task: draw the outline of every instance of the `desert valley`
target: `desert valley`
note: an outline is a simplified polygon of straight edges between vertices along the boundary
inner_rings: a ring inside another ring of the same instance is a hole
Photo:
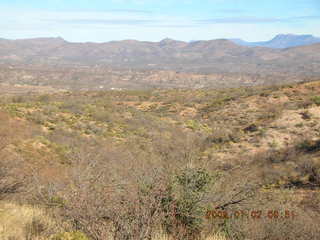
[[[89,42],[77,43],[58,38],[41,38],[14,40],[0,39],[0,240],[166,240],[173,239],[240,240],[320,239],[320,39],[309,35],[278,35],[272,41],[251,43],[236,39],[223,39],[187,42],[168,39],[157,42],[129,40],[100,43]]]

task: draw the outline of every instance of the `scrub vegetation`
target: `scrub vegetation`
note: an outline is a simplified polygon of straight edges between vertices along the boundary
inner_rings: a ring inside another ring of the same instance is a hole
[[[290,85],[212,90],[173,90],[60,92],[45,94],[10,96],[1,96],[0,102],[0,240],[97,240],[111,239],[120,240],[204,239],[211,240],[252,239],[320,239],[320,110],[319,101],[320,81]]]

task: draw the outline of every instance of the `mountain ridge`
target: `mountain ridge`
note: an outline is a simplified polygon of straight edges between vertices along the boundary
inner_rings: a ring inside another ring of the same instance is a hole
[[[120,69],[147,70],[164,70],[186,72],[191,72],[203,74],[215,74],[238,73],[259,75],[260,74],[266,75],[309,76],[320,76],[320,43],[304,46],[281,49],[277,49],[258,46],[252,47],[239,45],[227,39],[206,40],[186,42],[170,39],[165,39],[159,42],[152,42],[132,40],[115,41],[103,43],[76,43],[68,42],[61,38],[39,38],[35,39],[13,40],[0,40],[0,64],[27,65],[31,66],[36,65],[64,67],[70,66],[75,67],[84,66],[89,67],[96,66]]]
[[[232,41],[237,44],[244,46],[258,46],[272,48],[277,48],[281,49],[286,48],[309,45],[313,44],[320,43],[320,38],[314,36],[310,34],[301,35],[291,34],[278,34],[272,39],[268,41],[255,42],[251,42],[245,41],[241,39],[229,39]]]

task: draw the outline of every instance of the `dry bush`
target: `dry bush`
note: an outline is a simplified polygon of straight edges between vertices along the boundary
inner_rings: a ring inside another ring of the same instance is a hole
[[[320,185],[320,163],[318,158],[319,148],[319,141],[301,140],[296,140],[292,145],[281,149],[269,149],[264,152],[261,152],[253,156],[249,161],[251,165],[252,172],[256,172],[261,184],[266,186],[269,185],[275,187],[311,189],[319,189]]]
[[[113,235],[118,239],[133,239],[139,235],[144,231],[148,236],[151,232],[147,228],[153,224],[146,224],[153,219],[153,207],[151,196],[145,197],[139,193],[137,183],[139,175],[132,171],[134,160],[124,154],[119,154],[120,150],[103,150],[103,145],[96,148],[82,146],[83,148],[77,150],[70,156],[72,165],[68,171],[67,178],[59,183],[52,184],[50,188],[46,186],[39,190],[41,201],[49,206],[54,206],[61,209],[61,215],[73,225],[73,229],[83,232],[93,239],[105,239]],[[151,204],[148,208],[145,204]],[[124,165],[129,169],[123,168]]]
[[[35,184],[38,188],[38,201],[50,207],[56,208],[64,218],[72,225],[74,230],[81,231],[91,238],[97,240],[112,237],[116,239],[150,239],[163,228],[177,239],[193,239],[200,234],[202,226],[201,217],[205,214],[203,198],[206,193],[205,188],[209,180],[209,175],[203,170],[195,166],[197,159],[197,147],[191,144],[196,141],[191,139],[187,146],[179,135],[180,143],[175,137],[169,141],[159,141],[151,144],[150,149],[159,149],[152,154],[140,153],[138,148],[132,148],[130,152],[123,147],[116,147],[109,144],[107,148],[102,144],[92,143],[80,143],[69,155],[70,165],[64,178],[57,182],[46,184],[37,176]],[[174,144],[170,141],[175,141],[175,149],[171,149]],[[189,168],[188,172],[183,171]]]
[[[69,101],[64,101],[60,108],[61,111],[70,112],[74,114],[82,114],[83,112],[83,107],[84,109],[83,102],[81,100],[73,98],[69,99],[67,100]]]
[[[103,109],[104,110],[100,109],[96,109],[98,110],[92,112],[91,115],[92,118],[98,121],[110,123],[112,123],[112,122],[114,119],[112,111]]]
[[[4,199],[6,197],[11,194],[16,193],[22,185],[22,183],[21,181],[14,178],[9,172],[10,171],[7,167],[2,165],[2,163],[0,163],[0,200]]]
[[[277,105],[266,105],[261,107],[262,110],[258,117],[258,120],[262,121],[266,123],[271,122],[278,118],[281,114],[284,108],[285,107],[281,104]]]
[[[168,196],[168,186],[166,186],[166,182],[158,176],[155,176],[152,182],[147,182],[141,183],[141,186],[137,189],[127,189],[131,192],[126,192],[125,195],[119,196],[121,200],[117,203],[116,201],[112,208],[112,214],[110,218],[113,225],[113,235],[115,240],[128,239],[147,239],[151,240],[154,235],[158,232],[163,221],[164,215],[163,209],[164,207],[164,202]]]
[[[306,153],[310,153],[319,152],[320,150],[320,140],[315,140],[317,141],[305,139],[298,143],[296,145],[297,150],[299,150]]]
[[[21,179],[18,179],[14,176],[13,169],[17,167],[17,163],[9,161],[7,161],[12,159],[5,159],[8,157],[8,153],[6,151],[6,147],[12,142],[14,137],[12,131],[10,131],[9,120],[6,115],[4,115],[0,114],[0,121],[1,125],[0,130],[0,200],[4,198],[10,194],[14,193],[21,187],[22,183]]]
[[[108,162],[99,161],[99,166],[98,164],[98,160],[101,156],[95,154],[89,150],[92,146],[87,147],[81,146],[80,149],[75,149],[69,157],[72,165],[67,171],[65,177],[58,182],[51,183],[47,183],[38,176],[35,176],[35,180],[38,186],[38,201],[50,207],[54,207],[58,209],[65,220],[70,221],[74,229],[83,231],[85,233],[93,239],[103,239],[109,232],[105,232],[106,222],[105,217],[108,216],[105,207],[106,205],[110,204],[108,193],[110,190],[108,184],[112,184],[108,178],[109,176],[106,170],[110,170],[108,166],[107,167]]]
[[[306,194],[305,195],[299,204],[299,207],[305,211],[312,211],[318,213],[320,216],[320,192],[318,191],[314,191],[316,192],[310,192]]]
[[[236,131],[231,129],[227,129],[222,127],[218,127],[214,128],[211,134],[206,138],[205,143],[210,145],[217,144],[226,144],[232,142],[239,142],[240,136],[240,134]]]
[[[318,205],[320,200],[318,192],[319,186],[318,182],[319,176],[318,148],[317,141],[299,141],[290,147],[278,150],[269,150],[263,153],[259,153],[252,158],[247,159],[247,162],[229,172],[232,176],[234,182],[239,183],[244,180],[248,181],[252,184],[256,183],[255,195],[240,203],[228,205],[224,209],[229,211],[242,210],[252,211],[253,210],[260,210],[264,213],[262,219],[243,218],[222,220],[214,222],[212,228],[217,228],[226,233],[230,239],[318,239],[320,235],[319,226],[320,222],[320,218]],[[283,214],[286,209],[294,212],[297,217],[289,218],[284,217],[269,219],[266,215],[269,210],[277,210]],[[305,195],[308,193],[310,188],[314,189],[314,193],[307,195],[300,202],[300,197],[295,194],[296,189],[301,189]],[[224,178],[224,190],[229,193],[232,182],[228,178]],[[273,186],[266,191],[263,187],[271,183],[280,183]],[[290,194],[285,194],[286,191],[290,191]],[[283,188],[289,188],[293,190],[287,190]]]
[[[294,147],[289,147],[287,148],[281,149],[277,149],[271,148],[265,151],[254,156],[254,160],[252,161],[255,161],[260,164],[266,164],[283,163],[295,160],[297,156],[298,152],[297,151]]]

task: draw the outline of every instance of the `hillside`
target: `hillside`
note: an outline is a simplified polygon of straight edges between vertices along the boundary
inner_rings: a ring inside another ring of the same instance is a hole
[[[46,88],[51,91],[57,91],[66,90],[70,91],[79,90],[101,90],[116,89],[120,90],[131,89],[152,89],[159,88],[163,89],[182,88],[192,89],[211,88],[225,88],[246,86],[271,85],[317,80],[317,74],[310,74],[314,76],[306,76],[288,73],[278,74],[273,73],[259,74],[233,73],[197,73],[176,71],[164,70],[143,70],[121,69],[106,67],[90,67],[86,66],[72,67],[50,67],[41,65],[27,66],[29,65],[19,66],[4,64],[0,66],[0,84],[16,90],[18,85],[21,89],[30,90],[29,92],[37,91],[37,88],[41,89]]]
[[[138,91],[84,91],[73,92],[44,90],[43,94],[16,94],[10,90],[9,95],[2,94],[0,101],[0,152],[1,156],[0,193],[0,238],[5,240],[15,238],[66,240],[75,235],[82,239],[113,239],[163,239],[168,235],[180,239],[236,239],[319,239],[320,202],[320,81],[315,82],[265,87],[254,87],[212,90],[183,90],[179,89]]]

